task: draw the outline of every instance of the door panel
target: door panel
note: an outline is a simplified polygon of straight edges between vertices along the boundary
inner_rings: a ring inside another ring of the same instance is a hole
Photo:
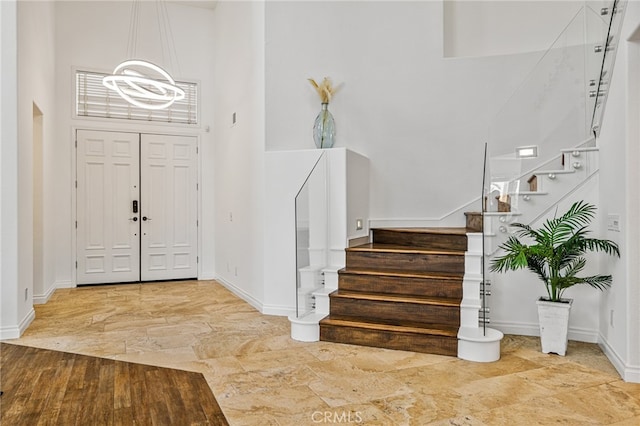
[[[77,284],[85,284],[138,281],[140,276],[139,259],[139,222],[133,222],[132,202],[139,199],[139,134],[78,130],[77,138]]]
[[[141,276],[143,281],[152,280],[192,278],[197,276],[197,170],[196,137],[191,137],[142,134],[141,139],[141,204],[142,212],[141,233]]]

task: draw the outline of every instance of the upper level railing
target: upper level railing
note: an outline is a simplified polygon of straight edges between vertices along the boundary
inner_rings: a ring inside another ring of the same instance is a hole
[[[599,35],[593,42],[593,51],[601,53],[601,58],[595,62],[594,66],[599,68],[599,79],[589,81],[590,89],[588,96],[593,101],[592,110],[591,127],[595,135],[599,135],[609,90],[609,85],[614,67],[617,49],[620,43],[620,37],[627,1],[609,1],[587,2],[587,7],[592,11],[588,16],[598,15],[601,19],[600,21],[593,19],[591,25],[600,31],[590,31],[589,34],[594,33]]]

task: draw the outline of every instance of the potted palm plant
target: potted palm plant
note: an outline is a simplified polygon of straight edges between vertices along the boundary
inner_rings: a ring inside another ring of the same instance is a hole
[[[540,229],[533,229],[528,225],[517,223],[510,225],[520,229],[499,247],[505,254],[494,259],[491,264],[491,271],[504,272],[511,270],[527,269],[534,273],[542,280],[547,292],[547,297],[541,297],[538,301],[538,309],[542,350],[545,354],[551,352],[565,356],[568,338],[568,321],[572,300],[562,298],[564,291],[578,284],[585,284],[599,290],[607,289],[612,283],[612,275],[596,275],[584,277],[577,276],[586,266],[585,252],[598,251],[611,255],[620,256],[618,245],[614,241],[590,238],[587,228],[595,214],[596,207],[583,201],[579,201],[573,204],[564,215],[547,220]],[[518,238],[527,238],[534,241],[530,244],[525,244]]]

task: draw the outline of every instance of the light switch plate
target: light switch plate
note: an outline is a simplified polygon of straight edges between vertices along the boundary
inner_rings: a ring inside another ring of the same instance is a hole
[[[620,232],[621,228],[620,215],[616,214],[611,214],[607,216],[607,228],[609,231]]]

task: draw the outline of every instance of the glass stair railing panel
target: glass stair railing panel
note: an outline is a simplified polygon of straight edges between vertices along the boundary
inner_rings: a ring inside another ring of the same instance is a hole
[[[319,158],[295,198],[296,250],[296,318],[302,318],[315,312],[315,298],[314,293],[324,288],[324,270],[327,266],[328,252],[328,228],[327,165],[327,156],[323,153]]]
[[[557,204],[580,192],[598,173],[598,153],[596,138],[600,128],[613,68],[626,2],[617,1],[586,1],[548,50],[544,52],[533,69],[489,124],[488,144],[485,150],[482,199],[483,233],[482,285],[480,294],[482,305],[479,316],[479,324],[486,330],[490,315],[491,282],[500,290],[502,279],[491,271],[492,260],[500,254],[499,246],[518,230],[512,223],[531,224],[553,214]],[[495,298],[499,306],[501,293],[497,290]]]
[[[614,67],[617,49],[620,43],[620,38],[622,26],[626,9],[627,1],[616,0],[607,2],[608,5],[601,8],[600,12],[606,21],[605,26],[606,30],[597,47],[601,47],[603,56],[600,65],[600,77],[597,81],[597,89],[589,91],[589,95],[594,104],[590,125],[593,132],[598,136],[602,125],[602,120]]]
[[[585,54],[586,61],[585,68],[585,74],[587,77],[587,85],[585,89],[585,96],[588,131],[592,131],[594,112],[596,108],[597,94],[599,90],[603,90],[606,85],[606,81],[599,77],[601,72],[606,49],[604,47],[604,43],[607,39],[610,20],[610,16],[614,2],[610,0],[602,0],[598,1],[589,1],[585,2]]]
[[[580,8],[549,49],[545,51],[533,69],[491,121],[489,125],[488,142],[492,153],[499,156],[516,152],[516,148],[533,147],[536,151],[534,162],[542,163],[557,155],[559,149],[572,147],[580,141],[587,139],[589,134],[589,114],[585,95],[589,77],[586,73],[585,30],[585,8]]]

